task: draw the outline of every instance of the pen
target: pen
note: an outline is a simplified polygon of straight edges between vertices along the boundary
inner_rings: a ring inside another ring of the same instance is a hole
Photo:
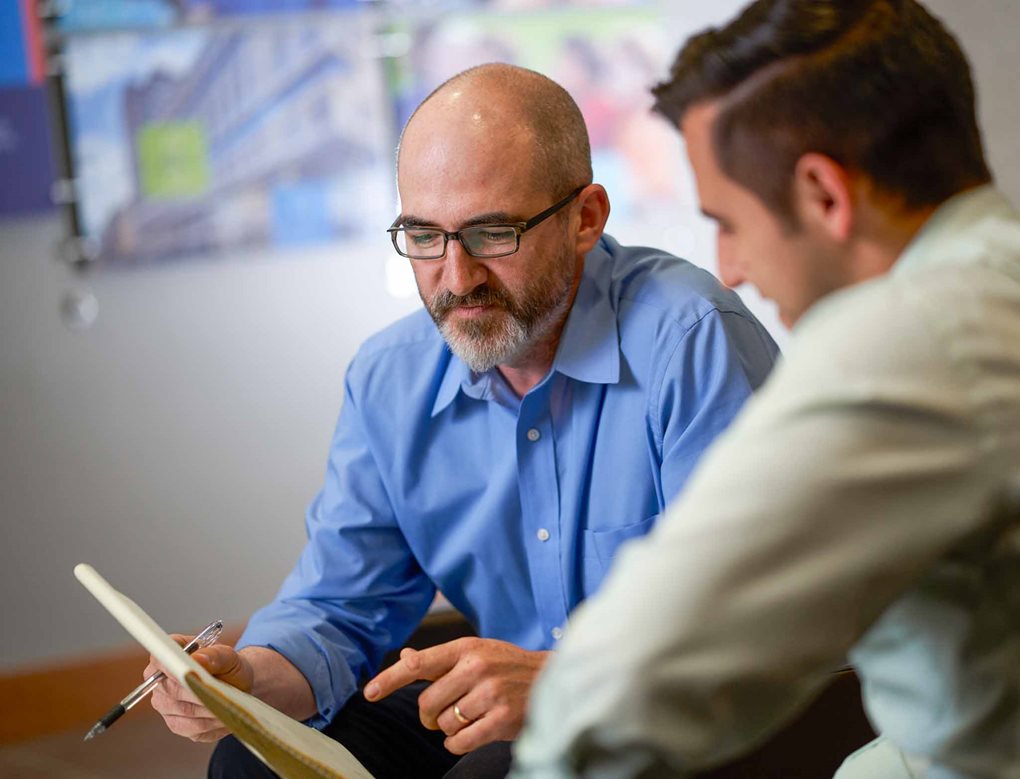
[[[83,740],[87,741],[104,732],[118,719],[153,690],[167,676],[161,671],[157,671],[146,679],[115,706],[90,729]],[[211,645],[216,642],[222,632],[223,624],[222,620],[217,620],[206,627],[187,644],[182,648],[186,653],[190,654],[197,650]]]

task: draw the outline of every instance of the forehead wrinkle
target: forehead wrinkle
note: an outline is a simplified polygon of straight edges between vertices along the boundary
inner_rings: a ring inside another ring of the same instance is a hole
[[[489,222],[521,221],[524,215],[516,212],[525,210],[536,191],[534,179],[530,174],[530,160],[517,144],[504,142],[484,144],[465,142],[463,137],[442,139],[432,143],[424,132],[409,139],[397,179],[402,207],[408,217],[413,216],[420,224],[443,225],[451,229],[456,225]]]
[[[522,218],[503,211],[494,211],[474,215],[460,222],[455,229],[457,230],[480,225],[515,224],[526,221]],[[401,224],[406,227],[434,227],[443,229],[437,221],[411,214],[401,216]]]

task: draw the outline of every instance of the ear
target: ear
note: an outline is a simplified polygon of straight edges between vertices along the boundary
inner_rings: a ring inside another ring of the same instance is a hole
[[[576,253],[581,259],[595,246],[602,234],[610,212],[610,204],[608,196],[603,186],[599,184],[590,184],[577,196],[581,205],[575,240]]]
[[[828,156],[818,153],[807,153],[800,157],[795,166],[793,181],[794,208],[802,225],[820,230],[832,239],[841,243],[848,240],[854,227],[854,200],[852,196],[851,174],[841,165]]]

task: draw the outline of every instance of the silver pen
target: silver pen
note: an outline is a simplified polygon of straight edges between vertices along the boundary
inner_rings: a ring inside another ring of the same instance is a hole
[[[90,729],[83,740],[87,741],[104,732],[127,711],[152,692],[155,688],[167,676],[161,671],[157,671],[146,679],[115,706]],[[187,644],[182,648],[186,653],[190,654],[200,648],[208,647],[217,641],[223,629],[223,624],[222,620],[217,620],[206,627]]]

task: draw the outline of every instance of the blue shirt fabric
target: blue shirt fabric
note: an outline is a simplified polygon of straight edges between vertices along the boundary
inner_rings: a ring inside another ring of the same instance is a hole
[[[326,724],[390,649],[402,644],[420,621],[439,589],[484,637],[501,639],[531,650],[551,649],[571,611],[597,589],[620,544],[647,532],[687,478],[699,457],[766,377],[779,351],[770,337],[733,292],[725,289],[707,272],[663,252],[641,247],[623,247],[606,235],[590,253],[550,372],[521,399],[494,369],[479,376],[452,354],[424,309],[401,320],[365,342],[348,368],[343,405],[331,446],[324,486],[307,511],[308,544],[274,601],[253,616],[238,646],[262,645],[280,652],[301,670],[312,686],[320,713],[310,724]]]

